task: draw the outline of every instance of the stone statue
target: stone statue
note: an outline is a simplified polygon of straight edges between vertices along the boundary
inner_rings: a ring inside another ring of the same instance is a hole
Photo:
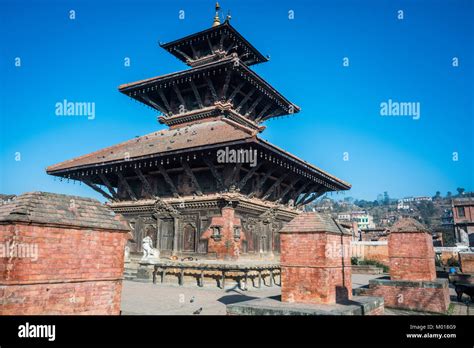
[[[142,261],[144,261],[152,259],[159,259],[159,250],[153,248],[153,242],[151,236],[147,236],[142,240],[142,244],[143,256],[141,260]]]
[[[129,262],[130,260],[130,248],[127,244],[124,249],[124,260],[125,262]]]

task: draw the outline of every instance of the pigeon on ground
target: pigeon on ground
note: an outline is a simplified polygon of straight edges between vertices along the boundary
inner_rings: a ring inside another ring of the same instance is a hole
[[[195,315],[197,315],[201,313],[203,308],[202,307],[197,310],[192,313]]]
[[[195,298],[193,295],[191,299],[190,298],[190,303],[193,303],[195,299]]]

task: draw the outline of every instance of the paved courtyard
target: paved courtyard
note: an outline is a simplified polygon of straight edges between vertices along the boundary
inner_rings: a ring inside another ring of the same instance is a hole
[[[200,288],[192,286],[164,285],[160,284],[144,283],[125,280],[123,284],[122,299],[122,315],[226,315],[226,304],[233,303],[263,297],[276,296],[280,296],[280,287],[276,286],[272,287],[263,286],[262,289],[252,289],[248,291],[243,291],[236,287],[223,290],[216,288]],[[379,275],[367,275],[355,274],[352,276],[353,288],[361,287],[368,284],[369,280],[375,278],[379,277]],[[458,315],[474,315],[474,305],[469,307],[462,303],[455,303],[451,314]],[[385,308],[385,315],[414,315],[412,311],[394,310]],[[453,302],[454,290],[450,289]]]

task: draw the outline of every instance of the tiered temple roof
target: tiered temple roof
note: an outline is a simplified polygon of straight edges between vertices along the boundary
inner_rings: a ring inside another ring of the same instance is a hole
[[[159,122],[168,125],[169,129],[154,132],[47,168],[49,174],[83,182],[113,201],[149,199],[155,197],[179,197],[184,194],[178,187],[181,174],[190,177],[193,195],[213,195],[217,192],[240,192],[251,198],[297,206],[301,206],[329,191],[348,190],[349,184],[333,176],[260,138],[258,134],[266,128],[261,124],[268,119],[299,112],[300,108],[288,100],[248,66],[268,60],[226,21],[220,25],[217,15],[213,27],[160,46],[188,65],[190,69],[121,85],[119,91],[159,111]],[[237,149],[245,148],[255,150],[258,155],[258,163],[255,167],[248,163],[226,164],[216,163],[217,151],[226,147]],[[167,184],[166,189],[155,183],[154,179]],[[213,177],[213,185],[206,181]]]

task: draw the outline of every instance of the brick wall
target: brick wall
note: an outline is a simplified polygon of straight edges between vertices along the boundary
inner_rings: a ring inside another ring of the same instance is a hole
[[[230,207],[224,207],[221,211],[221,216],[212,217],[210,227],[207,231],[204,232],[201,238],[204,239],[208,239],[208,253],[215,254],[218,259],[238,259],[242,249],[242,244],[246,239],[245,233],[242,229],[240,218],[236,217],[234,208]],[[215,226],[220,228],[220,236],[217,237],[213,235]],[[234,227],[236,227],[240,230],[239,238],[235,238],[234,231]]]
[[[384,298],[384,305],[387,307],[431,312],[438,313],[445,313],[448,309],[450,301],[447,281],[433,284],[429,284],[422,282],[392,282],[385,284],[384,281],[371,280],[369,287],[364,293],[364,295],[373,296],[380,296]]]
[[[123,268],[124,247],[128,236],[122,231],[108,231],[68,227],[64,228],[44,225],[30,225],[19,223],[0,225],[0,244],[8,244],[36,246],[38,252],[37,261],[30,257],[22,257],[0,258],[0,315],[43,314],[119,314]]]
[[[376,261],[388,266],[389,265],[388,248],[388,241],[369,241],[365,242],[353,241],[351,243],[351,252],[353,257],[355,257],[366,260],[371,260]]]

